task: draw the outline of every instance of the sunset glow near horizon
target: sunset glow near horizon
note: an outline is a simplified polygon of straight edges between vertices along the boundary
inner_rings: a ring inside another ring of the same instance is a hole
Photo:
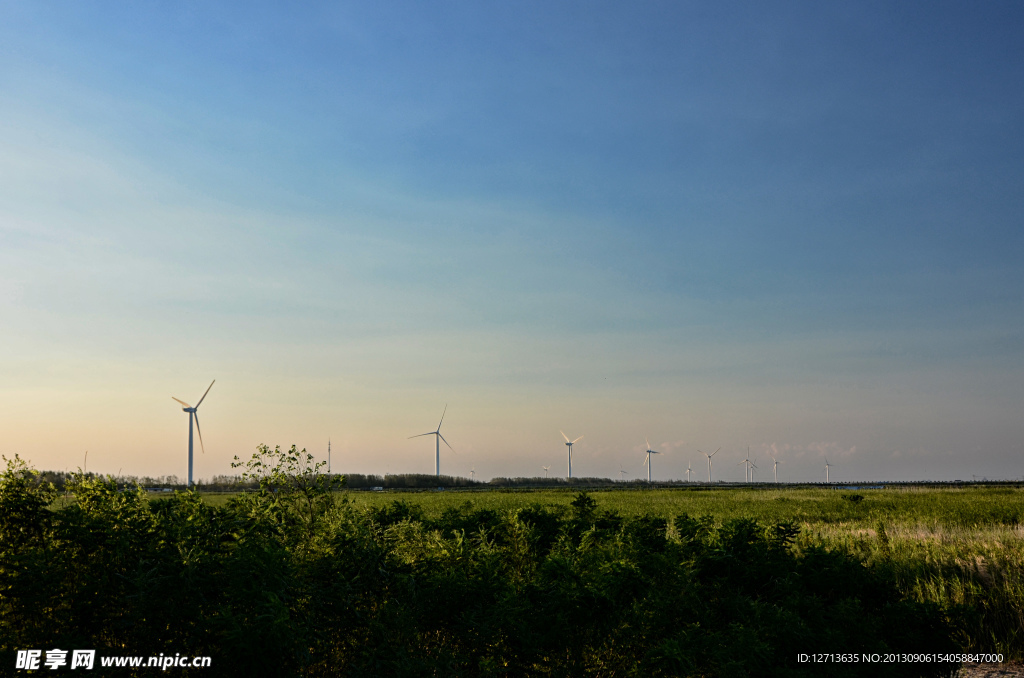
[[[655,449],[654,479],[706,478],[705,452],[716,449],[715,480],[741,481],[747,445],[766,481],[775,455],[781,481],[823,481],[826,456],[832,481],[1024,477],[1024,47],[1020,4],[871,3],[861,6],[645,3],[403,3],[295,6],[282,3],[108,5],[5,3],[0,10],[0,177],[0,454],[25,457],[38,469],[76,470],[87,449],[89,471],[153,476],[186,474],[188,417],[171,396],[193,403],[217,380],[199,411],[205,454],[196,443],[196,478],[225,474],[260,444],[303,447],[324,459],[330,437],[334,472],[433,473],[433,439],[407,437],[434,429],[446,403],[441,473],[477,477],[565,475],[565,434],[584,437],[573,449],[573,475],[642,478],[646,435]]]

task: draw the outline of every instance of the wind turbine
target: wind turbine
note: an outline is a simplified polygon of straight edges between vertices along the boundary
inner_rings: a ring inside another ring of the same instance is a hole
[[[193,487],[193,437],[192,430],[193,419],[195,422],[195,427],[200,439],[201,449],[205,454],[205,449],[202,440],[200,426],[198,420],[197,410],[201,403],[205,398],[215,381],[214,379],[197,404],[193,407],[181,400],[174,397],[171,398],[183,406],[183,411],[189,413],[189,436],[188,459],[188,488]]]
[[[475,465],[472,470],[470,472],[471,477],[471,481],[474,480],[475,474]]]
[[[751,462],[750,463],[750,482],[753,483],[754,481],[754,471],[758,468],[756,465],[756,457],[755,460]]]
[[[420,434],[409,437],[408,439],[430,435],[435,435],[435,476],[440,477],[439,448],[440,441],[444,441],[451,451],[454,453],[454,450],[447,441],[440,433],[441,424],[445,415],[447,405],[445,405],[439,425],[435,431]]]
[[[688,459],[688,467],[686,471],[687,477],[687,482],[690,482],[691,467],[691,463]]]
[[[826,457],[825,459],[826,483],[827,484],[829,484],[829,469],[830,465]]]
[[[773,461],[774,477],[775,478],[774,482],[777,484],[778,483],[777,474],[777,467],[779,463],[774,457],[772,457]]]
[[[619,478],[620,482],[621,481],[624,474],[626,475],[630,474],[628,473],[630,472],[623,470],[620,465]]]
[[[572,476],[571,473],[572,472],[571,465],[571,457],[572,445],[579,441],[584,436],[581,436],[571,441],[568,438],[564,433],[565,432],[560,431],[564,438],[566,442],[565,443],[568,448],[568,474],[567,476],[570,480]]]
[[[749,445],[747,448],[747,456],[745,459],[738,463],[738,465],[743,465],[745,470],[745,482],[752,482],[751,463],[749,459]]]
[[[651,466],[650,462],[652,454],[659,454],[660,452],[650,449],[649,439],[645,437],[645,441],[647,445],[646,455],[647,454],[644,464],[647,466],[648,474],[648,482],[650,483],[652,479],[651,476]]]
[[[550,465],[548,466],[542,466],[543,470],[545,470],[545,478],[547,478],[550,467]]]
[[[715,452],[710,454],[704,453],[700,450],[697,450],[708,457],[709,469],[709,483],[711,483],[712,473],[712,465],[711,458],[720,451],[721,448],[717,448]]]

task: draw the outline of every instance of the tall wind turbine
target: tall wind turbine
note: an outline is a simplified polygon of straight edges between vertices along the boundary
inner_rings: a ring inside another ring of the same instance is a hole
[[[435,435],[435,476],[439,477],[440,473],[439,462],[439,445],[440,441],[444,441],[449,448],[454,454],[454,450],[447,441],[440,433],[441,425],[446,412],[447,405],[445,405],[439,425],[435,431],[420,434],[409,437],[408,439],[430,435]]]
[[[545,470],[545,478],[547,478],[550,467],[550,465],[548,466],[542,466],[543,470]]]
[[[756,463],[756,456],[754,461],[750,462],[750,482],[753,483],[754,481],[754,473],[757,468]]]
[[[181,400],[174,397],[172,399],[183,405],[183,411],[189,413],[189,435],[188,458],[188,488],[193,487],[193,438],[192,429],[194,420],[196,430],[199,436],[202,451],[205,452],[198,420],[197,410],[201,403],[205,398],[215,381],[214,379],[197,404],[193,407]]]
[[[644,463],[647,467],[648,473],[648,482],[650,483],[652,480],[651,464],[650,462],[652,454],[659,454],[660,452],[652,450],[649,443],[649,439],[645,437],[645,441],[647,445],[646,455],[647,455]]]
[[[582,439],[583,435],[571,441],[568,438],[564,433],[565,432],[560,431],[564,438],[566,442],[565,443],[568,448],[568,472],[567,477],[571,479],[572,475],[571,462],[571,455],[572,447],[578,440]]]
[[[826,483],[827,484],[829,484],[829,469],[830,465],[826,457],[825,459]]]
[[[749,445],[747,448],[747,455],[745,459],[738,463],[738,465],[743,465],[745,470],[745,482],[751,482],[752,480],[751,463],[749,459]]]
[[[709,469],[709,478],[708,482],[711,483],[712,473],[712,465],[711,458],[720,451],[721,448],[717,448],[715,452],[710,454],[704,453],[700,450],[697,450],[708,457]]]
[[[779,463],[774,457],[772,457],[773,461],[774,477],[774,481],[777,485],[778,482],[777,475],[777,467]]]
[[[688,467],[686,471],[687,477],[687,482],[690,482],[690,475],[692,471],[691,467],[691,463],[688,459]]]

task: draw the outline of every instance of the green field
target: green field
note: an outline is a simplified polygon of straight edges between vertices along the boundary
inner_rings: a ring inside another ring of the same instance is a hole
[[[796,548],[819,546],[851,552],[864,562],[891,570],[903,591],[917,600],[969,608],[968,627],[963,629],[972,652],[999,652],[1018,661],[1024,658],[1024,496],[1024,488],[971,486],[962,488],[893,488],[865,490],[834,490],[818,488],[698,488],[642,490],[605,490],[589,492],[599,509],[630,517],[648,515],[672,520],[677,515],[712,516],[718,524],[736,518],[753,518],[763,523],[792,520],[802,528]],[[349,491],[338,493],[359,512],[400,501],[420,507],[427,516],[437,517],[450,510],[513,510],[533,505],[565,509],[578,494],[574,490],[477,490],[400,492]],[[209,494],[204,498],[212,504],[226,504],[231,494]]]
[[[253,490],[230,493],[152,493],[108,479],[75,474],[58,489],[15,458],[0,477],[0,660],[22,647],[98,647],[111,654],[155,655],[171,651],[216,658],[221,675],[591,676],[815,676],[814,668],[796,663],[800,652],[1001,653],[1007,661],[1024,657],[1024,550],[1019,487],[839,489],[799,487],[701,487],[673,488],[414,491],[349,491],[319,472],[310,454],[262,448],[245,467]],[[957,660],[931,659],[926,663],[831,667],[830,675],[949,676]]]

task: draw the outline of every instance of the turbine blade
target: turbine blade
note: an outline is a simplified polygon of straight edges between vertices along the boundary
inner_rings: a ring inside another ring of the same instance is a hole
[[[426,432],[428,433],[413,435],[415,436],[411,436],[407,439],[411,439],[416,437],[420,437],[428,435],[435,435],[436,432]]]
[[[713,456],[719,452],[721,448],[720,447],[710,456]]]
[[[436,434],[440,439],[445,442],[445,443],[454,454],[456,452],[455,451],[439,432]]]
[[[567,443],[570,442],[568,438],[564,432],[560,430],[560,432]]]
[[[439,420],[439,425],[437,431],[439,431],[441,426],[441,423],[443,423],[443,419],[445,415],[447,406],[447,403],[444,408],[442,416],[440,422]]]
[[[649,441],[649,437],[648,439],[645,435],[645,442],[648,450],[650,450],[651,447]]]
[[[205,455],[205,449],[203,444],[203,440],[201,435],[201,431],[198,419],[197,413],[194,413],[195,417],[195,422],[198,435],[201,445],[201,450]]]
[[[191,406],[183,401],[172,396],[172,400],[174,400],[183,405],[190,408]]]
[[[649,460],[649,456],[648,454],[645,458],[644,463],[643,465],[645,466],[648,464]]]
[[[581,436],[571,442],[574,444],[584,437],[584,436],[581,435]]]
[[[215,383],[215,380],[213,380],[208,388],[198,403],[197,402],[196,408],[198,408],[201,403],[205,398],[209,391],[212,387],[213,383]]]

